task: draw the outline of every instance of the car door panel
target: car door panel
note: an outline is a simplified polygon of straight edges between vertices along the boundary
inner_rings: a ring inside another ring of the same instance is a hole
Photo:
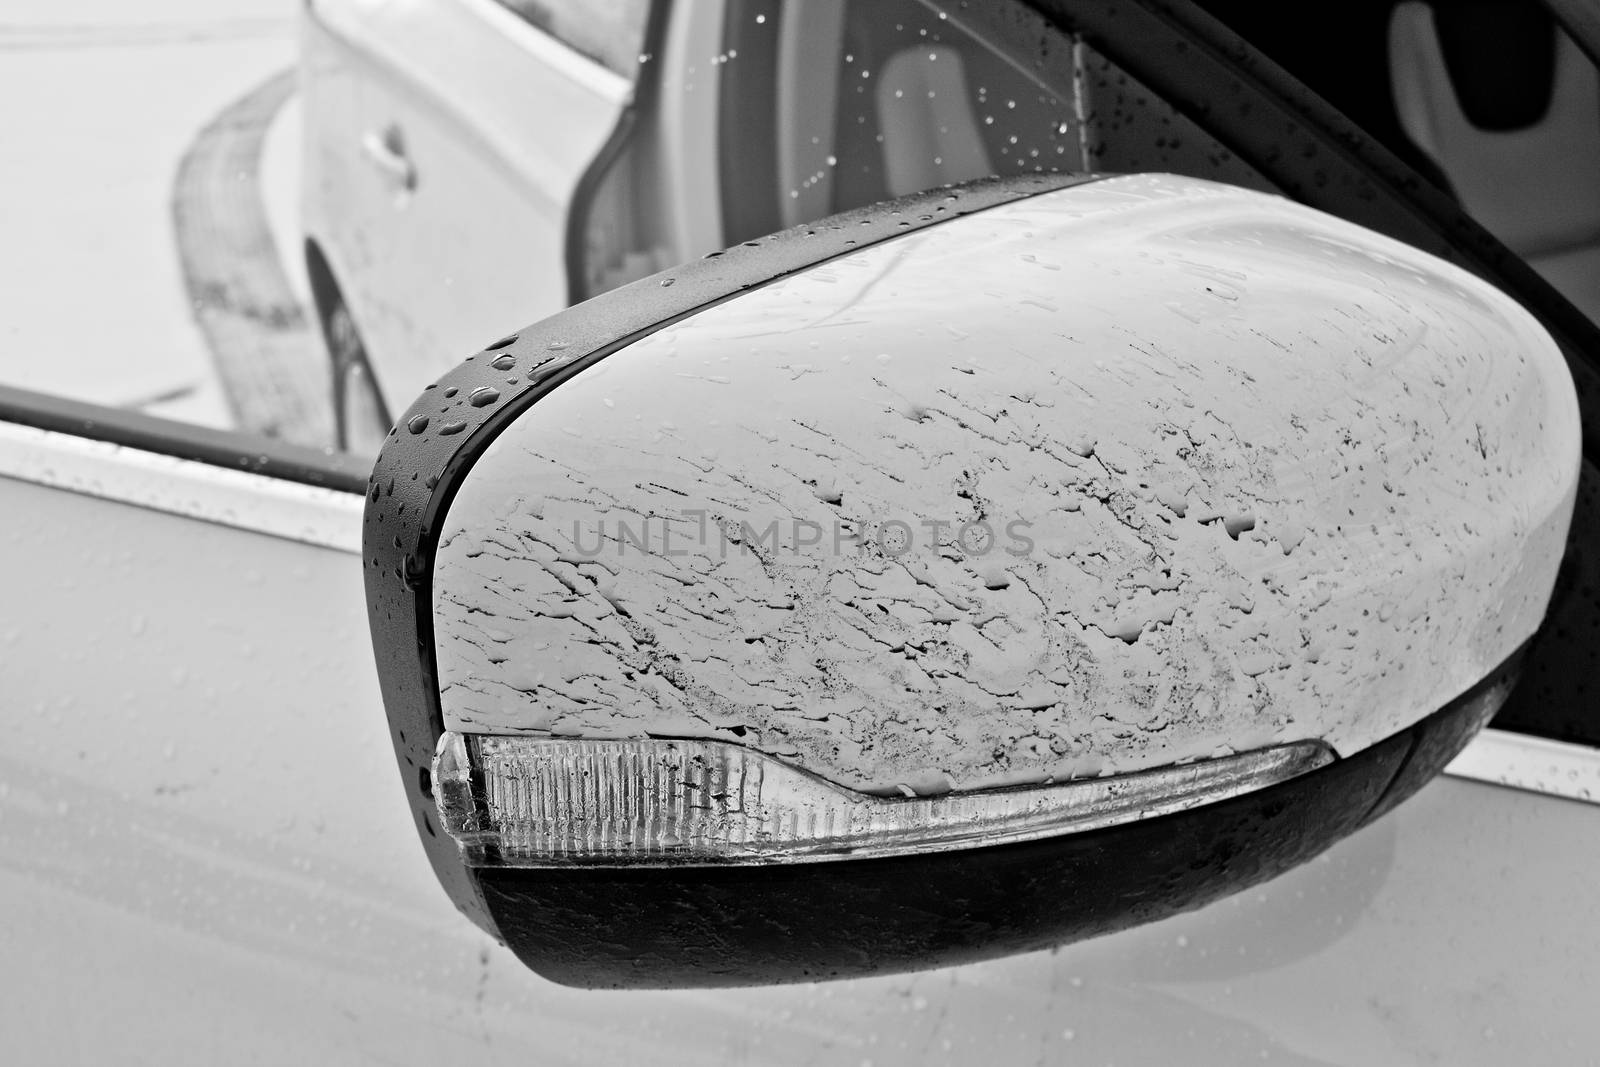
[[[1592,1037],[1586,1005],[1599,958],[1594,929],[1570,924],[1588,906],[1600,859],[1571,845],[1592,832],[1596,807],[1462,781],[1443,781],[1315,863],[1253,893],[1113,938],[978,965],[854,982],[732,991],[594,994],[545,983],[452,911],[416,845],[392,762],[366,634],[359,558],[347,550],[172,513],[197,491],[185,482],[140,504],[0,477],[0,514],[32,519],[8,525],[5,616],[0,631],[8,662],[10,726],[0,785],[0,891],[7,903],[4,946],[13,973],[28,974],[29,996],[0,1001],[0,1028],[19,1061],[263,1060],[433,1062],[468,1054],[489,1062],[917,1062],[1173,1058],[1194,1062],[1388,1063],[1443,1049],[1449,1062],[1560,1061]],[[354,517],[360,497],[322,505],[328,528]],[[148,467],[148,454],[122,450],[126,468]]]
[[[632,98],[629,82],[487,0],[443,0],[431,4],[390,0],[362,11],[350,59],[356,65],[364,124],[360,139],[360,231],[351,235],[359,257],[343,280],[385,395],[401,407],[436,374],[488,339],[568,304],[566,223],[575,191]],[[461,206],[466,203],[485,225],[462,225]]]

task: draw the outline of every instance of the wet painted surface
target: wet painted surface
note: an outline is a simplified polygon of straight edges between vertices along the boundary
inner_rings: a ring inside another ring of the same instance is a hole
[[[1286,202],[1180,178],[1118,179],[1007,206],[828,263],[679,323],[616,354],[543,400],[492,445],[452,504],[434,582],[442,701],[448,728],[471,732],[734,738],[858,788],[925,791],[1131,770],[1308,737],[1350,752],[1445,704],[1526,639],[1542,616],[1569,511],[1578,450],[1576,413],[1559,353],[1525,313],[1477,281],[1407,248]]]
[[[1534,791],[1581,802],[1600,805],[1600,749],[1494,729],[1485,731],[1447,767],[1447,773],[1522,790]]]
[[[15,981],[0,1006],[7,1056],[19,1062],[437,1062],[875,1064],[1104,1062],[1450,1064],[1580,1063],[1600,1041],[1590,1001],[1600,974],[1600,858],[1592,847],[1595,807],[1481,784],[1444,780],[1302,870],[1202,911],[1103,940],[979,965],[866,981],[770,989],[671,993],[585,993],[541,981],[454,911],[418,847],[375,681],[356,556],[157,510],[164,498],[153,492],[138,506],[0,477],[5,599],[0,605],[8,734],[0,763],[0,950]],[[174,481],[163,502],[182,508],[191,489]]]
[[[363,498],[348,492],[290,482],[249,470],[215,466],[166,455],[156,455],[131,447],[13,423],[0,423],[0,475],[97,497],[319,545],[359,552],[359,525]]]

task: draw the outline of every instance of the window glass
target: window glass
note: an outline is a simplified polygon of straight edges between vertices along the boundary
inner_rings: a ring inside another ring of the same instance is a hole
[[[1435,184],[1451,193],[1468,214],[1522,257],[1591,319],[1600,322],[1600,181],[1600,71],[1543,5],[1503,0],[1456,5],[1413,0],[1308,14],[1285,5],[1259,5],[1236,0],[1204,0],[1204,6]]]
[[[631,79],[637,73],[650,0],[494,0],[529,23],[560,40],[576,51]]]
[[[953,8],[912,0],[791,0],[729,5],[728,50],[738,55],[722,76],[724,183],[730,241],[896,196],[978,177],[1040,171],[1171,171],[1261,188],[1270,184],[1111,62],[1019,5]]]

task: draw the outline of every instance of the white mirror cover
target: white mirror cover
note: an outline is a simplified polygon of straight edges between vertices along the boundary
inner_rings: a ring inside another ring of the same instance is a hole
[[[1004,205],[823,263],[670,324],[606,357],[527,409],[480,457],[449,509],[433,573],[436,649],[445,727],[467,733],[616,737],[669,736],[734,740],[858,790],[925,793],[1134,771],[1285,742],[1321,738],[1348,755],[1440,708],[1512,654],[1539,627],[1562,553],[1580,463],[1577,407],[1561,353],[1528,313],[1482,281],[1416,250],[1286,200],[1188,179],[1147,175],[1104,180]]]

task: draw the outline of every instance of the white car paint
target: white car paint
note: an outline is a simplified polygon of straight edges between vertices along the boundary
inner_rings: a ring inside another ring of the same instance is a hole
[[[190,518],[359,554],[363,498],[345,492],[293,483],[259,474],[144,452],[111,443],[0,421],[0,476],[96,496],[103,500],[154,508]]]
[[[544,736],[733,738],[856,790],[974,789],[1142,770],[1270,745],[1317,739],[1350,756],[1444,706],[1490,673],[1538,629],[1565,546],[1580,462],[1578,411],[1561,351],[1523,308],[1479,279],[1416,250],[1284,199],[1182,177],[1142,175],[1102,180],[1007,204],[806,269],[641,338],[559,388],[495,439],[452,501],[434,567],[434,632],[446,729]]]
[[[225,391],[195,322],[173,241],[170,200],[177,160],[220,105],[293,62],[291,27],[295,6],[282,0],[158,0],[134,5],[118,0],[9,0],[0,27],[0,100],[0,189],[4,189],[4,243],[0,247],[0,286],[7,294],[1,328],[6,383],[219,428],[233,422]],[[141,338],[140,358],[128,358],[126,338]],[[97,294],[91,311],[84,294]]]
[[[1313,863],[1251,893],[1114,938],[974,966],[846,983],[731,991],[588,993],[547,984],[452,910],[417,846],[371,667],[358,560],[349,552],[185,515],[197,479],[128,449],[115,462],[167,482],[138,506],[109,499],[88,482],[71,489],[0,477],[0,515],[30,518],[5,524],[6,748],[0,756],[0,948],[17,983],[0,1003],[6,1057],[17,1062],[750,1063],[1090,1062],[1472,1064],[1583,1062],[1600,1044],[1600,1024],[1590,1006],[1600,952],[1595,893],[1600,857],[1591,847],[1597,807],[1499,787],[1445,779]],[[5,437],[0,454],[15,472],[16,437]]]
[[[432,377],[495,336],[567,306],[566,221],[575,190],[632,97],[627,80],[571,50],[489,0],[314,0],[303,23],[306,230],[326,255],[358,323],[377,379],[391,407],[403,407]],[[462,225],[461,204],[469,204],[490,225]],[[409,186],[395,167],[410,167]]]

